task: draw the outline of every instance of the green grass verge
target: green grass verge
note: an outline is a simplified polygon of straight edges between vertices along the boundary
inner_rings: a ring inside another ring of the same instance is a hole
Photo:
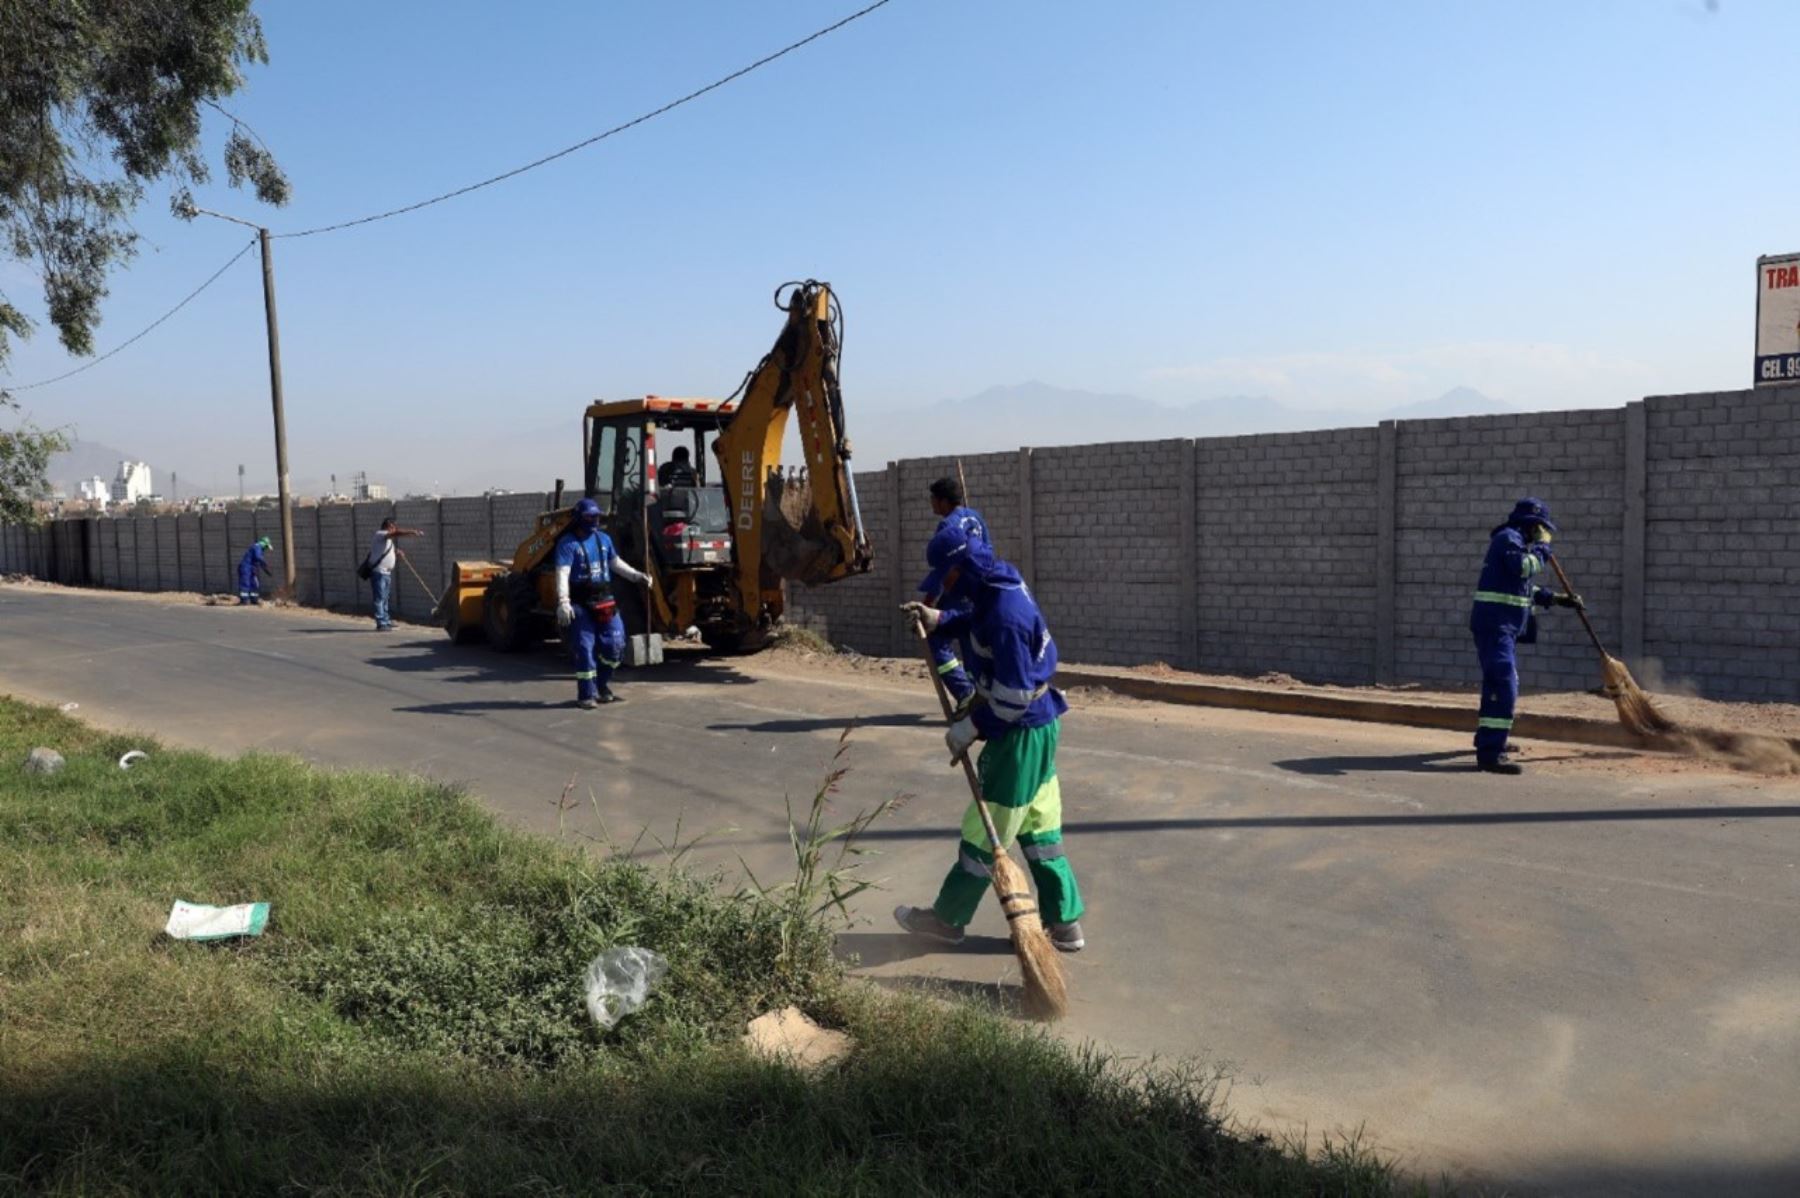
[[[726,891],[714,880],[587,853],[504,829],[456,791],[415,780],[315,770],[290,759],[253,755],[229,761],[100,733],[55,712],[0,699],[0,1188],[57,1193],[953,1193],[1011,1186],[1021,1193],[1389,1194],[1413,1188],[1353,1143],[1305,1147],[1232,1133],[1212,1107],[1213,1081],[1199,1070],[1129,1067],[975,1008],[882,994],[842,979],[823,919],[793,920],[797,904]],[[750,1016],[790,1002],[853,1034],[859,1047],[845,1062],[812,1076],[753,1059],[737,1043]],[[586,1022],[580,974],[601,948],[631,942],[664,952],[672,972],[644,1009],[605,1034]],[[172,942],[159,933],[173,899],[273,904],[264,937],[210,945]],[[60,774],[27,776],[18,765],[40,743],[68,757]],[[114,763],[128,747],[149,747],[151,759],[126,772]]]

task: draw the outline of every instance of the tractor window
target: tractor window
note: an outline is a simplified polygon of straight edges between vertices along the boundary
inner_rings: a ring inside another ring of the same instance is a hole
[[[620,469],[616,484],[616,496],[621,506],[643,489],[644,471],[644,428],[640,425],[625,427],[619,455]]]
[[[618,428],[613,425],[600,425],[591,449],[588,488],[589,497],[594,498],[604,513],[610,514],[613,509],[615,470],[615,461],[618,439]]]

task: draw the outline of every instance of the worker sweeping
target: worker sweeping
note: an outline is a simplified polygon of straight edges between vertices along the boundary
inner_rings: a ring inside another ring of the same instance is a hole
[[[985,740],[978,759],[979,782],[1003,849],[1016,838],[1027,861],[1052,943],[1063,952],[1077,952],[1086,945],[1079,921],[1084,910],[1075,874],[1065,853],[1061,823],[1061,796],[1055,761],[1061,716],[1068,708],[1063,695],[1049,685],[1057,665],[1057,650],[1040,611],[1014,566],[995,557],[986,539],[972,539],[955,523],[938,531],[927,550],[928,563],[939,577],[947,602],[967,605],[946,610],[915,602],[902,606],[928,631],[955,637],[966,632],[974,653],[972,664],[977,700],[945,733],[953,759]],[[949,944],[960,943],[988,885],[993,861],[979,809],[973,802],[963,823],[958,857],[931,908],[897,907],[894,916],[906,931]]]
[[[619,557],[611,537],[599,528],[600,510],[595,500],[584,498],[576,504],[573,521],[558,539],[553,554],[558,602],[557,623],[570,647],[577,683],[577,705],[584,710],[619,701],[610,687],[610,678],[622,661],[626,632],[611,588],[614,574],[637,585],[648,584],[650,578]]]
[[[1470,624],[1482,672],[1482,690],[1474,742],[1479,770],[1504,775],[1519,775],[1523,769],[1505,755],[1519,690],[1515,645],[1536,642],[1535,606],[1583,607],[1580,596],[1537,586],[1534,580],[1545,570],[1552,536],[1558,530],[1543,502],[1529,496],[1518,501],[1507,521],[1493,530],[1472,607]]]
[[[971,652],[966,631],[959,635],[931,631],[928,639],[934,664],[952,698],[958,716],[967,712],[975,696],[975,685],[969,677],[967,665]],[[978,541],[992,547],[986,524],[979,512],[967,506],[965,491],[959,479],[943,477],[932,483],[929,489],[931,509],[940,519],[933,538],[950,529],[955,529],[966,542]],[[919,602],[949,612],[967,612],[971,608],[967,600],[944,595],[943,570],[932,569],[918,586]]]
[[[271,572],[267,560],[267,554],[273,545],[269,537],[264,536],[258,538],[241,557],[238,567],[239,606],[260,605],[260,575],[267,575]]]

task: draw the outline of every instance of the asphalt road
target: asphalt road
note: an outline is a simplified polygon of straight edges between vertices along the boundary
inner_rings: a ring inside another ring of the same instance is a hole
[[[1061,760],[1070,848],[1090,903],[1089,950],[1070,963],[1076,1009],[1061,1031],[1139,1056],[1185,1054],[1232,1067],[1229,1104],[1238,1117],[1270,1128],[1363,1134],[1406,1164],[1517,1192],[1796,1194],[1800,1178],[1800,785],[1565,746],[1528,747],[1534,770],[1522,781],[1473,774],[1463,736],[1263,715],[1124,704],[1081,707],[1066,722]],[[969,947],[941,952],[889,931],[888,906],[929,900],[952,856],[962,781],[944,763],[931,697],[898,680],[853,675],[790,658],[694,659],[620,681],[629,703],[590,714],[574,710],[568,669],[553,651],[514,657],[452,646],[430,629],[378,634],[344,617],[0,586],[0,692],[79,705],[82,716],[210,750],[286,750],[323,764],[370,766],[466,783],[506,819],[554,835],[563,792],[592,801],[613,841],[669,844],[705,834],[692,859],[779,877],[787,864],[784,795],[803,804],[826,767],[844,723],[857,719],[839,804],[846,813],[898,793],[914,796],[876,830],[872,874],[888,880],[842,943],[884,985],[934,980],[980,997],[1013,979],[1002,919],[984,907]],[[589,810],[559,819],[596,832]]]

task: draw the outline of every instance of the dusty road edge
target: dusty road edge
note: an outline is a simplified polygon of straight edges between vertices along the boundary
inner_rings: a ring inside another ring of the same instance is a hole
[[[1413,702],[1403,700],[1303,692],[1155,678],[1118,671],[1063,667],[1055,675],[1059,687],[1095,687],[1133,698],[1174,704],[1217,707],[1468,732],[1472,730],[1475,714],[1473,703],[1456,705]],[[1614,721],[1568,716],[1526,713],[1518,715],[1512,732],[1516,737],[1663,752],[1681,752],[1688,744],[1677,737],[1638,737]],[[1721,746],[1740,735],[1718,729],[1686,729],[1687,735]],[[1800,753],[1800,738],[1779,738]]]

